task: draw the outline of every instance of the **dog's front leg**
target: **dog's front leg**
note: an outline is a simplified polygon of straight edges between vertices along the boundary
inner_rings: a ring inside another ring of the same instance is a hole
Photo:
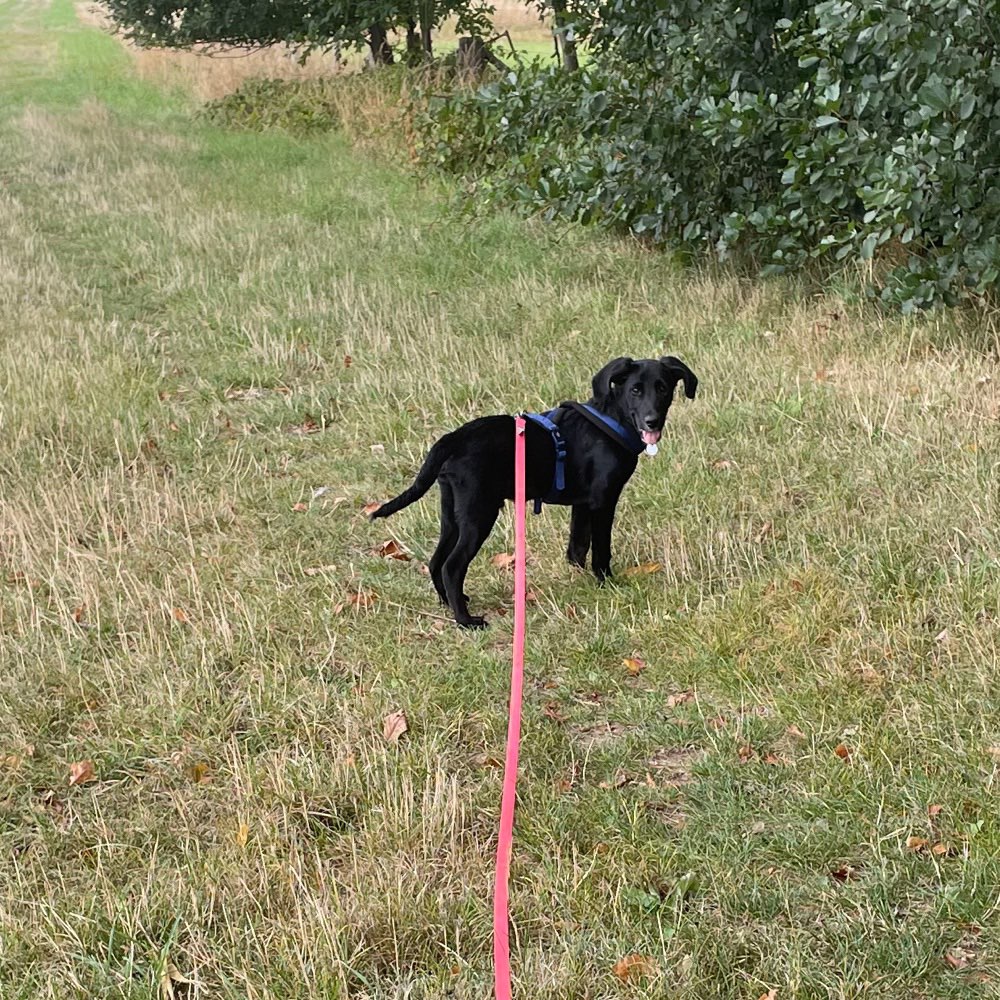
[[[587,555],[591,545],[592,527],[591,512],[588,506],[584,504],[576,504],[572,506],[569,542],[567,550],[567,558],[570,563],[581,568],[586,568]]]
[[[592,551],[592,567],[599,584],[611,577],[611,534],[616,508],[615,505],[591,511]]]

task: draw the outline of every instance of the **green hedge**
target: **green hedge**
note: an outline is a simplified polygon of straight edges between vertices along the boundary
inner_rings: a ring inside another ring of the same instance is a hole
[[[1000,66],[995,45],[1000,33],[1000,4],[944,0],[897,0],[891,3],[735,3],[615,0],[601,8],[590,38],[593,59],[576,75],[532,66],[482,88],[433,99],[418,123],[423,161],[471,178],[477,196],[548,214],[632,231],[676,248],[754,259],[768,272],[790,271],[815,258],[839,261],[880,259],[885,265],[871,270],[872,291],[907,310],[985,293],[995,286],[1000,268]]]

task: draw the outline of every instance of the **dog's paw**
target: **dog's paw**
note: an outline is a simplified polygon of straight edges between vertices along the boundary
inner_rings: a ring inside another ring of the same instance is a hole
[[[484,617],[478,616],[469,616],[464,620],[458,621],[457,624],[464,629],[477,630],[486,628],[488,623]]]

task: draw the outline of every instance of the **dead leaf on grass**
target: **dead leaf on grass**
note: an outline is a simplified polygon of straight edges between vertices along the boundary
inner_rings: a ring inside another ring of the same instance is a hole
[[[786,730],[787,734],[793,737],[801,739],[806,739],[806,734],[795,724],[788,726]]]
[[[695,696],[693,690],[689,690],[669,695],[666,704],[667,708],[673,708],[679,705],[684,704],[693,700]]]
[[[83,760],[70,764],[68,786],[74,786],[96,780],[96,775],[94,765],[91,760]]]
[[[841,743],[836,746],[834,750],[835,755],[844,761],[848,761],[851,756],[851,751],[845,744]]]
[[[663,565],[658,562],[649,562],[625,568],[620,575],[627,577],[647,575],[653,574],[659,572],[663,569]]]
[[[929,846],[929,842],[927,838],[911,835],[906,842],[906,849],[918,852],[922,851]]]
[[[496,568],[502,570],[513,570],[516,556],[512,553],[501,553],[494,556],[490,559],[490,563]]]
[[[301,502],[297,502],[299,503],[294,504],[292,508],[293,512],[305,512],[309,510],[308,504]]]
[[[212,777],[209,765],[204,761],[197,761],[185,768],[185,773],[192,782],[198,784],[207,784],[212,781]]]
[[[379,509],[383,505],[378,502],[372,502],[364,505],[362,508],[362,513],[369,516]]]
[[[928,806],[928,813],[929,817],[934,818],[938,816],[942,811],[944,807],[940,804],[932,804]]]
[[[639,675],[646,667],[646,663],[642,658],[636,657],[632,657],[623,659],[622,663],[629,675],[634,677]]]
[[[956,944],[944,953],[944,961],[953,969],[963,969],[976,959],[976,952]]]
[[[412,557],[399,543],[392,539],[390,539],[377,546],[375,550],[376,555],[401,561],[409,561]]]
[[[402,735],[408,731],[408,721],[404,711],[398,710],[384,717],[383,737],[387,743],[394,744],[398,742]]]
[[[180,607],[174,607],[172,610],[172,615],[175,621],[182,623],[187,623],[188,619],[186,613]]]
[[[169,964],[160,979],[160,990],[162,1000],[178,1000],[194,993],[189,988],[197,985],[194,981],[182,975],[173,965]]]
[[[623,983],[631,983],[643,978],[655,976],[659,970],[655,961],[650,957],[635,953],[625,956],[613,965],[611,972]]]
[[[776,988],[772,988],[759,996],[758,1000],[777,1000],[778,996],[778,991]]]
[[[743,744],[738,750],[739,759],[741,764],[746,764],[755,756],[755,752],[753,748],[750,744]]]
[[[553,700],[546,703],[543,709],[544,716],[556,722],[563,723],[565,719],[561,712],[559,703]]]
[[[843,865],[829,872],[830,877],[836,881],[841,882],[845,882],[855,880],[860,877],[860,873],[859,869],[851,865]]]
[[[73,609],[72,614],[73,620],[77,623],[82,623],[85,612],[85,606],[82,604]]]

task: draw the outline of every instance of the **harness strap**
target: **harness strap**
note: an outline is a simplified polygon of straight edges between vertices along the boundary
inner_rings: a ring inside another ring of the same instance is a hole
[[[565,489],[565,470],[567,450],[565,441],[557,424],[550,417],[558,411],[553,410],[545,414],[525,413],[524,416],[548,431],[552,437],[555,453],[554,492],[559,493]],[[539,497],[534,500],[534,515],[541,514],[543,498]]]
[[[560,408],[566,408],[574,410],[614,440],[624,448],[636,455],[641,454],[646,447],[634,429],[627,427],[588,404],[583,404],[573,401],[568,401],[561,404]]]

